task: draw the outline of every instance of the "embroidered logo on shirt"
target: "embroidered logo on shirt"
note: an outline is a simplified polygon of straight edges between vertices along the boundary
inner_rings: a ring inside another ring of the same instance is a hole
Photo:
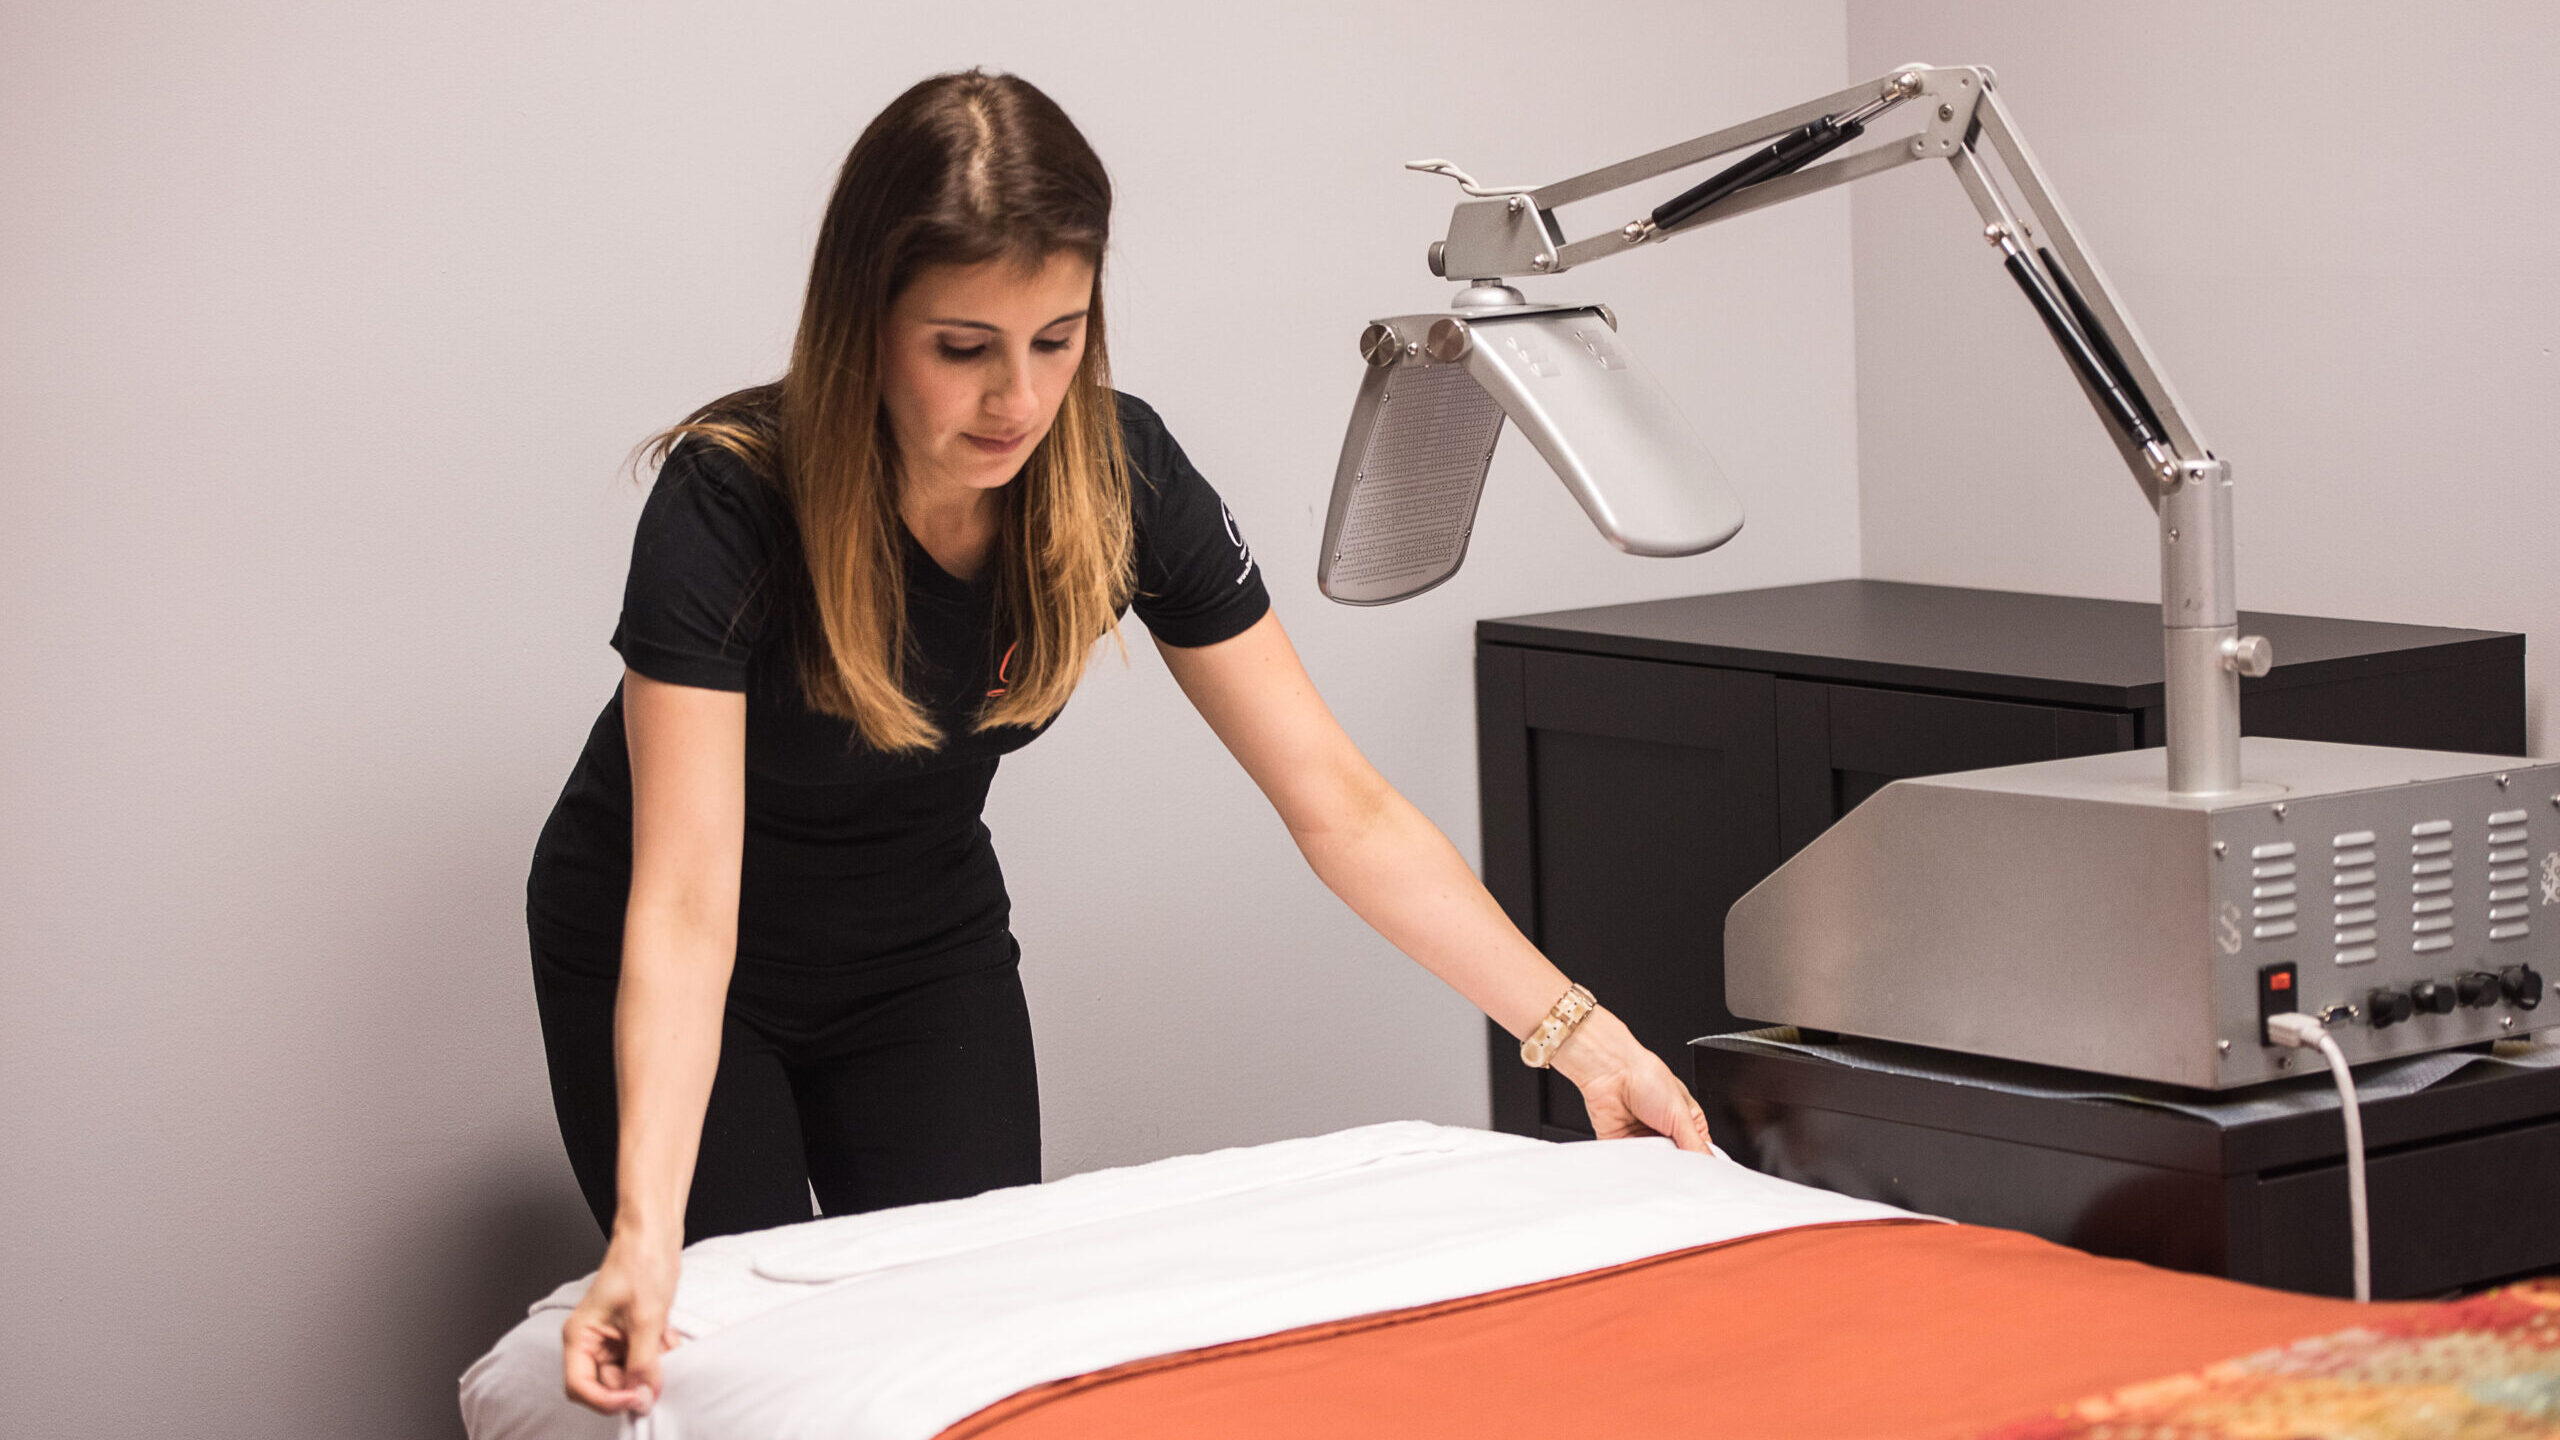
[[[1018,648],[1018,642],[1010,644],[1000,660],[996,676],[999,683],[985,693],[987,698],[996,698],[1005,695],[1009,686],[1009,668]]]

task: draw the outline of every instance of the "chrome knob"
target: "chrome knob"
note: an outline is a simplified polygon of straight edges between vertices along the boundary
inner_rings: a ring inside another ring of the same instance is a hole
[[[2225,640],[2221,647],[2224,668],[2251,679],[2269,674],[2273,663],[2272,648],[2269,641],[2261,636],[2244,636]]]
[[[1359,340],[1360,352],[1367,363],[1374,367],[1384,367],[1394,364],[1403,352],[1404,342],[1392,328],[1382,322],[1373,322],[1364,329]]]
[[[1470,328],[1465,321],[1451,317],[1438,320],[1430,329],[1425,344],[1426,353],[1435,361],[1446,363],[1460,360],[1471,347],[1472,341]]]

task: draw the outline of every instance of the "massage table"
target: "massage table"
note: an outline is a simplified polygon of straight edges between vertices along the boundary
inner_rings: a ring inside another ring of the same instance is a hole
[[[1656,1140],[1567,1144],[1408,1122],[1109,1170],[975,1197],[706,1240],[687,1249],[660,1402],[647,1418],[599,1417],[562,1397],[559,1329],[587,1281],[561,1285],[462,1377],[462,1409],[472,1440],[1149,1440],[1153,1437],[1575,1436],[1960,1437],[2043,1440],[2107,1436],[2560,1436],[2560,1281],[2531,1282],[2455,1303],[2356,1305],[2092,1257],[2016,1233],[1952,1224],[1790,1183]]]

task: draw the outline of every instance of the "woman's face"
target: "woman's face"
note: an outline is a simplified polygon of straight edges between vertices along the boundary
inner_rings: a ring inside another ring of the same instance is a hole
[[[885,406],[897,445],[906,492],[990,491],[1011,481],[1053,422],[1083,355],[1095,267],[1079,255],[1061,251],[1032,266],[1002,260],[969,266],[935,266],[922,271],[892,305],[885,336]]]

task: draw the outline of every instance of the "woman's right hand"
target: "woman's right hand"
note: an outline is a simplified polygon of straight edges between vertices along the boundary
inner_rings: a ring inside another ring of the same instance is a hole
[[[659,682],[626,670],[622,702],[633,777],[633,862],[615,1019],[617,1096],[616,1207],[608,1248],[591,1286],[563,1327],[563,1382],[569,1398],[605,1414],[647,1414],[662,1394],[660,1358],[679,1339],[666,1331],[678,1279],[689,1185],[718,1061],[724,1003],[734,959],[744,826],[745,696]]]
[[[680,1240],[654,1241],[616,1233],[586,1295],[565,1322],[563,1333],[564,1386],[569,1397],[601,1413],[646,1415],[661,1393],[660,1358],[678,1342],[666,1328],[681,1264]]]

